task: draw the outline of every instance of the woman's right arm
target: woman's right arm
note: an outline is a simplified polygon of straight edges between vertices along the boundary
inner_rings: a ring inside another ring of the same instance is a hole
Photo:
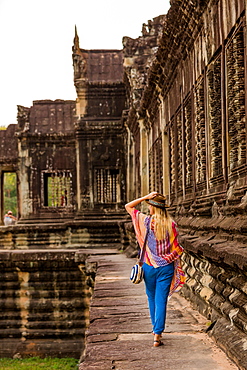
[[[154,198],[158,193],[156,192],[152,192],[147,195],[140,198],[138,198],[126,204],[125,207],[126,211],[130,214],[131,214],[134,208],[143,201],[146,200]]]

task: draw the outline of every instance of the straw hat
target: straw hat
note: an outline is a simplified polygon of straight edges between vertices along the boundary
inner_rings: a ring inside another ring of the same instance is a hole
[[[166,197],[161,194],[157,194],[154,198],[146,200],[146,201],[148,204],[158,208],[166,208],[169,206],[166,203]]]

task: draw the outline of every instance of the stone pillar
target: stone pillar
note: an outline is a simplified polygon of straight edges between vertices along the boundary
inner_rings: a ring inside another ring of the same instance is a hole
[[[28,218],[29,215],[33,213],[33,203],[31,191],[32,187],[31,185],[32,179],[31,172],[32,162],[28,147],[29,145],[26,138],[24,137],[18,139],[18,170],[17,174],[18,178],[18,188],[19,210],[19,214],[20,218]]]

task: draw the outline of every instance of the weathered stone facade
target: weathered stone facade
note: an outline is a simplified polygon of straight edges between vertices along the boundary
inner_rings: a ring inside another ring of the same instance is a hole
[[[18,199],[19,221],[24,222],[30,220],[37,222],[40,220],[50,219],[54,221],[57,218],[71,218],[76,208],[76,153],[74,131],[75,101],[63,101],[59,100],[53,101],[34,101],[32,108],[18,107],[18,123],[16,131],[16,138],[18,141],[18,166],[17,170],[18,186]],[[49,194],[48,187],[53,193]]]
[[[196,1],[174,0],[164,22],[162,30],[159,34],[153,57],[149,59],[148,70],[144,72],[141,63],[135,65],[134,56],[138,54],[138,46],[124,47],[125,60],[130,64],[130,55],[132,54],[132,64],[126,71],[126,75],[146,82],[138,90],[138,97],[135,96],[135,81],[129,82],[128,98],[130,102],[129,111],[125,121],[128,128],[128,167],[127,176],[129,180],[135,178],[139,187],[128,185],[128,200],[150,190],[157,190],[167,195],[171,207],[170,209],[180,228],[181,242],[185,246],[184,266],[187,276],[187,283],[182,293],[192,300],[198,309],[213,321],[209,330],[241,368],[246,369],[246,306],[247,302],[246,289],[247,280],[246,273],[246,194],[247,189],[246,176],[247,171],[246,140],[246,52],[246,2],[239,0],[230,1],[224,0]],[[146,34],[137,43],[145,42]],[[148,63],[145,55],[142,63]],[[149,31],[151,37],[152,27]]]
[[[81,217],[94,209],[98,214],[105,210],[109,212],[122,210],[123,200],[125,196],[124,131],[121,117],[125,106],[125,88],[123,78],[123,56],[121,50],[88,50],[80,49],[78,36],[76,31],[73,49],[74,81],[77,93],[76,109],[77,119],[76,127],[77,161],[78,188],[77,193],[78,209]]]

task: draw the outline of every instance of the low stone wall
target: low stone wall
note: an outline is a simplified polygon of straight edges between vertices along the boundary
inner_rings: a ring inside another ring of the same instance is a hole
[[[96,268],[95,264],[87,262],[87,255],[81,251],[68,251],[61,250],[57,251],[0,251],[0,258],[1,283],[0,298],[1,315],[0,320],[0,357],[7,357],[43,356],[72,357],[79,359],[84,347],[84,334],[89,322],[88,316],[90,300],[94,283]]]
[[[18,224],[13,226],[0,226],[0,249],[59,249],[63,248],[66,249],[102,247],[113,248],[121,247],[121,237],[120,232],[121,221],[113,220],[102,220],[88,219],[90,220],[72,221],[57,223]]]

